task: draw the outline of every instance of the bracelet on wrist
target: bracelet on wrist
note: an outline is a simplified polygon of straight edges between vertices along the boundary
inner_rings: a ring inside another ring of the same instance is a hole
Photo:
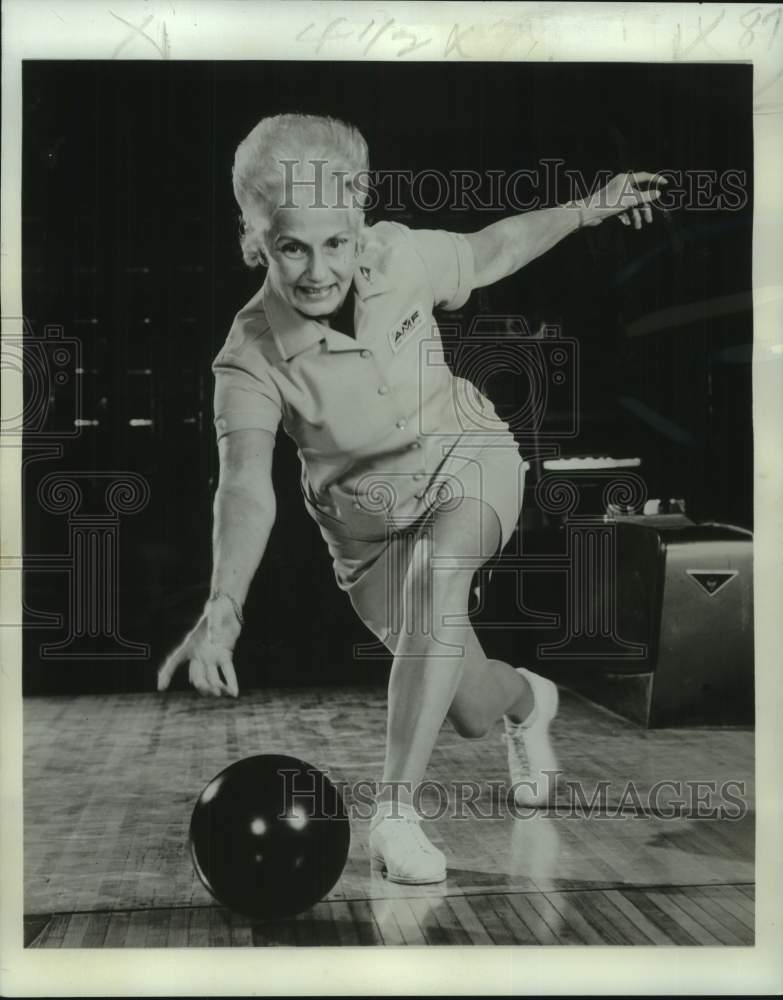
[[[244,620],[241,607],[237,601],[229,594],[223,591],[216,590],[213,591],[208,599],[207,603],[210,603],[220,598],[225,598],[230,602],[236,617],[240,625],[244,625]]]

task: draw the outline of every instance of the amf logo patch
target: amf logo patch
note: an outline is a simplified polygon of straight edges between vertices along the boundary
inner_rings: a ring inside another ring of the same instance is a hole
[[[423,307],[417,305],[404,319],[388,332],[389,341],[392,351],[396,353],[410,338],[411,334],[421,326],[424,321],[425,313]]]

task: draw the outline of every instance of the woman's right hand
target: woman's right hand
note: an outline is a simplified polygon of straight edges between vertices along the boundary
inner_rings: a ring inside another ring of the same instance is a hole
[[[165,691],[178,667],[185,663],[189,663],[189,682],[203,696],[220,697],[224,694],[238,698],[238,685],[233,663],[233,650],[241,629],[240,625],[231,607],[223,607],[223,601],[210,602],[198,622],[181,643],[168,657],[159,670],[157,685],[158,691]]]

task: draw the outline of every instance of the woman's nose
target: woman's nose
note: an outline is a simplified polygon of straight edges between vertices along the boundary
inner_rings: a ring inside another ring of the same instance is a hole
[[[312,281],[316,282],[328,276],[328,270],[327,263],[324,257],[320,252],[316,251],[311,255],[309,263],[308,272],[309,276]]]

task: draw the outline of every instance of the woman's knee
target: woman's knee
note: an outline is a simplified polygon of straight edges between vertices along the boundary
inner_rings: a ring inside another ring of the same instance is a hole
[[[451,566],[470,577],[495,555],[502,540],[502,527],[500,519],[492,506],[475,498],[465,497],[456,506],[438,511],[432,523],[432,549],[436,564],[446,570]]]
[[[467,497],[454,509],[438,511],[432,521],[418,536],[413,547],[402,587],[396,594],[401,603],[396,616],[403,631],[422,636],[429,636],[431,641],[447,645],[461,642],[461,634],[467,622],[471,591],[476,571],[494,555],[501,535],[500,522],[492,508]]]

